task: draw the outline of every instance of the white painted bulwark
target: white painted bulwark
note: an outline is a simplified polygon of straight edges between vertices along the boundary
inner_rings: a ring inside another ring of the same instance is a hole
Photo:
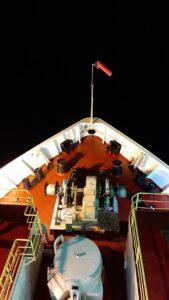
[[[75,142],[81,142],[82,138],[89,135],[88,130],[90,127],[90,118],[85,118],[57,134],[53,136],[24,154],[20,156],[5,166],[1,170],[1,174],[5,174],[9,180],[5,182],[5,188],[12,189],[11,182],[17,185],[21,182],[22,179],[32,174],[34,169],[48,163],[50,160],[61,152],[60,144],[66,139],[71,139]],[[125,135],[102,120],[94,117],[93,128],[96,131],[94,135],[102,139],[103,142],[109,143],[110,140],[115,140],[121,144],[121,154],[125,157],[130,161],[136,163],[138,168],[142,171],[158,184],[159,181],[161,187],[166,186],[168,179],[169,166],[155,156],[143,147],[135,142],[131,139]],[[4,178],[0,176],[0,188],[2,189],[4,186]],[[157,179],[157,173],[160,168],[160,178]],[[1,192],[0,197],[4,197],[5,193]]]
[[[41,150],[37,150],[30,152],[24,155],[24,159],[23,160],[27,165],[30,169],[30,167],[34,170],[45,164],[47,165],[48,164],[48,160],[46,156],[43,154]]]
[[[148,178],[149,178],[155,182],[159,187],[163,189],[163,188],[169,184],[169,170],[166,169],[161,166],[159,166],[159,167],[152,171],[148,176]]]
[[[17,187],[16,186],[16,185],[9,180],[8,177],[3,174],[0,174],[0,198],[4,196],[6,194],[8,189],[10,190]]]
[[[26,165],[24,163],[21,159],[16,159],[10,163],[4,167],[3,166],[2,172],[16,185],[20,183],[23,178],[28,177],[28,176],[33,174],[33,173],[30,168]],[[0,188],[1,186],[1,181],[0,183]],[[2,187],[3,189],[3,186]]]

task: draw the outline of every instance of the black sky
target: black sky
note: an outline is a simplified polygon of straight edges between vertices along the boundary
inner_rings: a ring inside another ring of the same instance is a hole
[[[148,8],[144,3],[131,8],[127,3],[114,2],[114,7],[98,7],[98,11],[84,10],[82,6],[78,11],[66,9],[66,2],[61,9],[56,5],[35,3],[22,6],[16,2],[10,2],[7,9],[7,17],[4,24],[4,40],[2,44],[3,52],[2,61],[5,66],[3,73],[1,101],[2,105],[0,126],[1,138],[1,166],[38,143],[75,122],[89,115],[90,107],[90,75],[91,63],[100,60],[112,69],[114,74],[111,80],[99,71],[95,71],[95,95],[94,114],[128,135],[144,146],[169,164],[168,115],[168,56],[169,52],[168,45],[168,12],[167,7]]]

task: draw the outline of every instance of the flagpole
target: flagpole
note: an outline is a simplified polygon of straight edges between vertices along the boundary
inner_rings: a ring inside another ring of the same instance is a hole
[[[91,102],[90,119],[90,127],[89,131],[93,131],[93,114],[94,98],[94,67],[96,67],[98,69],[102,70],[106,75],[110,76],[112,75],[112,71],[105,66],[104,64],[99,61],[96,61],[96,63],[92,64],[91,77]]]
[[[93,110],[94,94],[94,70],[95,64],[92,64],[91,80],[91,103],[90,118],[90,128],[92,131],[93,127]]]

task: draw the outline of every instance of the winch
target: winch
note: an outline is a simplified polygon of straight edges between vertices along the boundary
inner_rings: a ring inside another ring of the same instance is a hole
[[[79,169],[78,172],[74,172],[72,177],[71,175],[69,179],[64,179],[61,186],[58,186],[56,182],[56,184],[45,184],[45,193],[48,195],[52,195],[56,197],[56,201],[53,214],[51,225],[51,230],[55,229],[58,230],[65,230],[68,232],[75,230],[79,231],[83,230],[96,231],[119,231],[118,208],[118,197],[122,197],[126,196],[126,192],[125,188],[113,186],[105,172],[100,172],[99,176],[93,176],[89,175],[85,177],[85,182],[83,187],[79,187],[77,178],[75,178],[76,173],[79,174]]]

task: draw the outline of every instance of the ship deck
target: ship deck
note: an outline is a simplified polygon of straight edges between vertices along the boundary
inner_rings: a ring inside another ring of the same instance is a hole
[[[87,169],[87,175],[97,174],[100,169],[110,170],[112,167],[112,162],[114,159],[118,159],[122,161],[123,169],[122,175],[118,177],[111,175],[110,177],[113,184],[126,186],[129,190],[128,197],[124,198],[119,198],[118,202],[119,208],[119,219],[122,225],[128,222],[128,218],[130,210],[131,199],[130,196],[141,190],[135,182],[135,178],[137,173],[137,170],[134,171],[129,168],[129,161],[120,154],[110,154],[107,150],[107,145],[102,143],[102,140],[96,137],[91,136],[83,139],[81,144],[78,144],[72,152],[68,154],[63,152],[57,156],[53,159],[51,168],[47,169],[44,165],[43,169],[43,173],[46,174],[44,179],[43,179],[32,187],[30,191],[33,196],[34,200],[39,212],[40,218],[42,223],[46,225],[51,239],[53,238],[49,230],[54,207],[55,203],[55,197],[51,196],[45,196],[44,187],[46,182],[51,183],[55,183],[56,181],[60,185],[65,178],[69,178],[72,168],[82,167]],[[56,169],[57,160],[61,158],[67,159],[68,165],[67,172],[63,174],[57,174]],[[34,181],[34,178],[30,178],[30,180]],[[22,184],[20,184],[20,188],[23,188]]]
[[[137,210],[137,219],[139,235],[141,246],[144,267],[147,286],[149,299],[157,300],[161,299],[165,300],[169,299],[169,245],[165,236],[165,232],[169,234],[169,211],[166,211]]]
[[[113,233],[108,233],[103,235],[95,233],[86,233],[86,235],[93,239],[98,246],[102,254],[105,271],[104,298],[105,300],[114,299],[122,300],[126,299],[126,294],[124,272],[124,253],[125,249],[129,215],[131,202],[131,195],[132,195],[141,190],[135,182],[137,170],[134,171],[129,168],[129,161],[120,154],[110,154],[107,150],[107,145],[102,143],[101,139],[91,136],[83,139],[81,144],[77,144],[76,148],[69,154],[63,153],[53,159],[51,170],[44,169],[43,171],[47,175],[38,184],[31,188],[31,192],[33,196],[40,215],[41,222],[45,224],[50,235],[50,240],[53,241],[53,235],[49,230],[55,202],[55,197],[51,196],[45,196],[44,191],[44,186],[46,182],[50,183],[54,183],[57,181],[60,185],[64,178],[69,178],[72,168],[81,167],[85,167],[87,170],[87,174],[97,174],[100,169],[110,170],[112,167],[112,162],[114,159],[118,159],[122,161],[123,169],[122,175],[118,177],[111,175],[111,180],[113,184],[122,185],[126,186],[129,191],[127,198],[118,198],[120,227],[120,232],[114,236]],[[35,299],[41,299],[42,295],[42,286],[43,288],[43,298],[45,293],[47,299],[49,299],[49,294],[46,285],[46,277],[39,281],[36,291]],[[69,167],[67,173],[60,175],[56,172],[56,163],[59,158],[67,159]],[[45,258],[42,267],[42,272],[49,264],[49,260]]]
[[[113,185],[122,185],[127,187],[128,191],[127,197],[123,198],[118,198],[119,214],[120,231],[116,233],[112,233],[110,232],[105,234],[95,233],[90,233],[90,237],[94,240],[100,249],[103,257],[103,262],[105,270],[104,300],[115,299],[122,300],[126,299],[124,268],[124,255],[128,226],[128,219],[130,211],[131,200],[131,196],[139,191],[143,191],[137,184],[135,180],[137,173],[137,169],[133,170],[130,166],[129,161],[119,153],[117,154],[112,154],[107,151],[107,145],[102,143],[101,139],[93,136],[89,136],[82,139],[82,142],[77,144],[76,146],[69,154],[62,152],[52,160],[50,167],[43,166],[42,171],[43,169],[44,178],[39,181],[33,176],[28,177],[32,184],[30,191],[34,199],[35,204],[38,210],[41,222],[46,226],[48,233],[51,246],[57,232],[50,231],[51,220],[55,203],[55,196],[46,196],[44,192],[45,183],[54,183],[57,181],[60,186],[64,178],[69,178],[72,168],[82,167],[86,169],[87,175],[97,175],[100,169],[110,170],[112,167],[112,162],[115,158],[121,160],[122,164],[122,174],[118,177],[111,174],[110,179]],[[35,299],[42,299],[42,292],[43,294],[43,299],[49,299],[49,295],[46,283],[46,270],[45,275],[38,280]],[[58,174],[56,171],[56,166],[58,158],[63,158],[67,160],[68,166],[66,173],[62,174]],[[49,257],[44,256],[44,259],[41,267],[43,272],[46,267],[49,266]],[[0,199],[0,203],[7,203],[8,199]],[[24,184],[20,183],[18,187],[22,189]],[[24,204],[19,202],[12,204],[15,205]],[[8,200],[10,205],[12,200]]]

